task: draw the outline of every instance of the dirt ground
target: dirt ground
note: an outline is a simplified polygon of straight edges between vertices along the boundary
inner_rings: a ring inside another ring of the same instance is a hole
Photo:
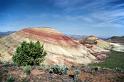
[[[23,70],[22,67],[12,66],[4,66],[0,65],[0,82],[6,82],[8,75],[10,75],[15,78],[15,81],[14,82],[124,82],[124,73],[122,72],[117,72],[110,70],[105,70],[91,71],[87,71],[82,68],[81,70],[80,68],[80,73],[77,78],[79,80],[75,81],[74,81],[72,75],[73,77],[73,73],[71,74],[61,75],[50,73],[48,71],[36,68],[32,68],[32,70],[30,74],[31,75],[26,75]],[[74,70],[70,70],[68,71],[72,71]]]

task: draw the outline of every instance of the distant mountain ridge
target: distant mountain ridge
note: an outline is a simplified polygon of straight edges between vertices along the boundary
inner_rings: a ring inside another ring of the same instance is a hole
[[[68,34],[66,35],[76,40],[79,40],[87,38],[88,36],[92,36],[90,35],[78,35]],[[106,40],[111,37],[107,36],[109,37],[105,36],[107,37],[103,36],[97,36],[97,38],[104,40]]]
[[[114,36],[110,38],[107,39],[113,43],[119,43],[124,45],[124,36]]]
[[[6,36],[15,32],[17,31],[9,31],[7,32],[0,32],[0,37]]]

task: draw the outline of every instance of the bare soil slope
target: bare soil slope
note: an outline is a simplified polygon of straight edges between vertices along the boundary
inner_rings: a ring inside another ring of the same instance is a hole
[[[48,54],[47,55],[45,59],[44,63],[51,64],[68,64],[66,65],[75,64],[87,64],[93,62],[96,58],[91,54],[89,52],[87,48],[74,40],[71,38],[53,29],[49,28],[28,28],[14,33],[8,36],[4,37],[0,39],[0,60],[3,61],[11,61],[11,58],[14,52],[16,47],[23,41],[40,41],[43,45],[44,43],[44,47]]]

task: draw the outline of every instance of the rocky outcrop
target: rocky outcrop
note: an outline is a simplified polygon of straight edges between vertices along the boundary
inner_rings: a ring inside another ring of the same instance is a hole
[[[98,38],[97,37],[92,35],[93,36],[86,37],[86,38],[79,41],[79,42],[88,48],[90,53],[94,55],[98,60],[104,60],[107,56],[108,58],[107,52],[108,54],[110,47],[111,49],[111,44],[110,43]]]
[[[92,36],[89,36],[79,41],[81,44],[85,44],[88,45],[86,44],[95,45],[101,48],[105,49],[109,49],[110,47],[110,43],[101,39],[100,39],[95,36],[91,35]]]
[[[74,64],[87,64],[92,62],[97,58],[90,53],[89,52],[87,48],[71,38],[53,29],[49,28],[28,28],[14,33],[1,39],[0,40],[0,54],[2,54],[0,58],[1,61],[11,61],[11,58],[14,52],[16,47],[23,41],[28,41],[26,42],[33,41],[40,41],[42,45],[43,43],[44,45],[44,47],[48,54],[47,55],[45,59],[44,63],[49,64],[65,64],[69,65]]]

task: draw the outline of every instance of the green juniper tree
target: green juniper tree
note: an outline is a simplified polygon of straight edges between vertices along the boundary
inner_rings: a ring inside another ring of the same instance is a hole
[[[44,58],[46,55],[47,54],[45,50],[44,51],[44,46],[39,44],[41,43],[38,41],[35,43],[31,41],[32,42],[28,43],[25,41],[23,41],[20,46],[18,46],[15,53],[12,58],[14,63],[18,65],[26,66],[27,65],[39,65],[42,61],[43,63]]]

